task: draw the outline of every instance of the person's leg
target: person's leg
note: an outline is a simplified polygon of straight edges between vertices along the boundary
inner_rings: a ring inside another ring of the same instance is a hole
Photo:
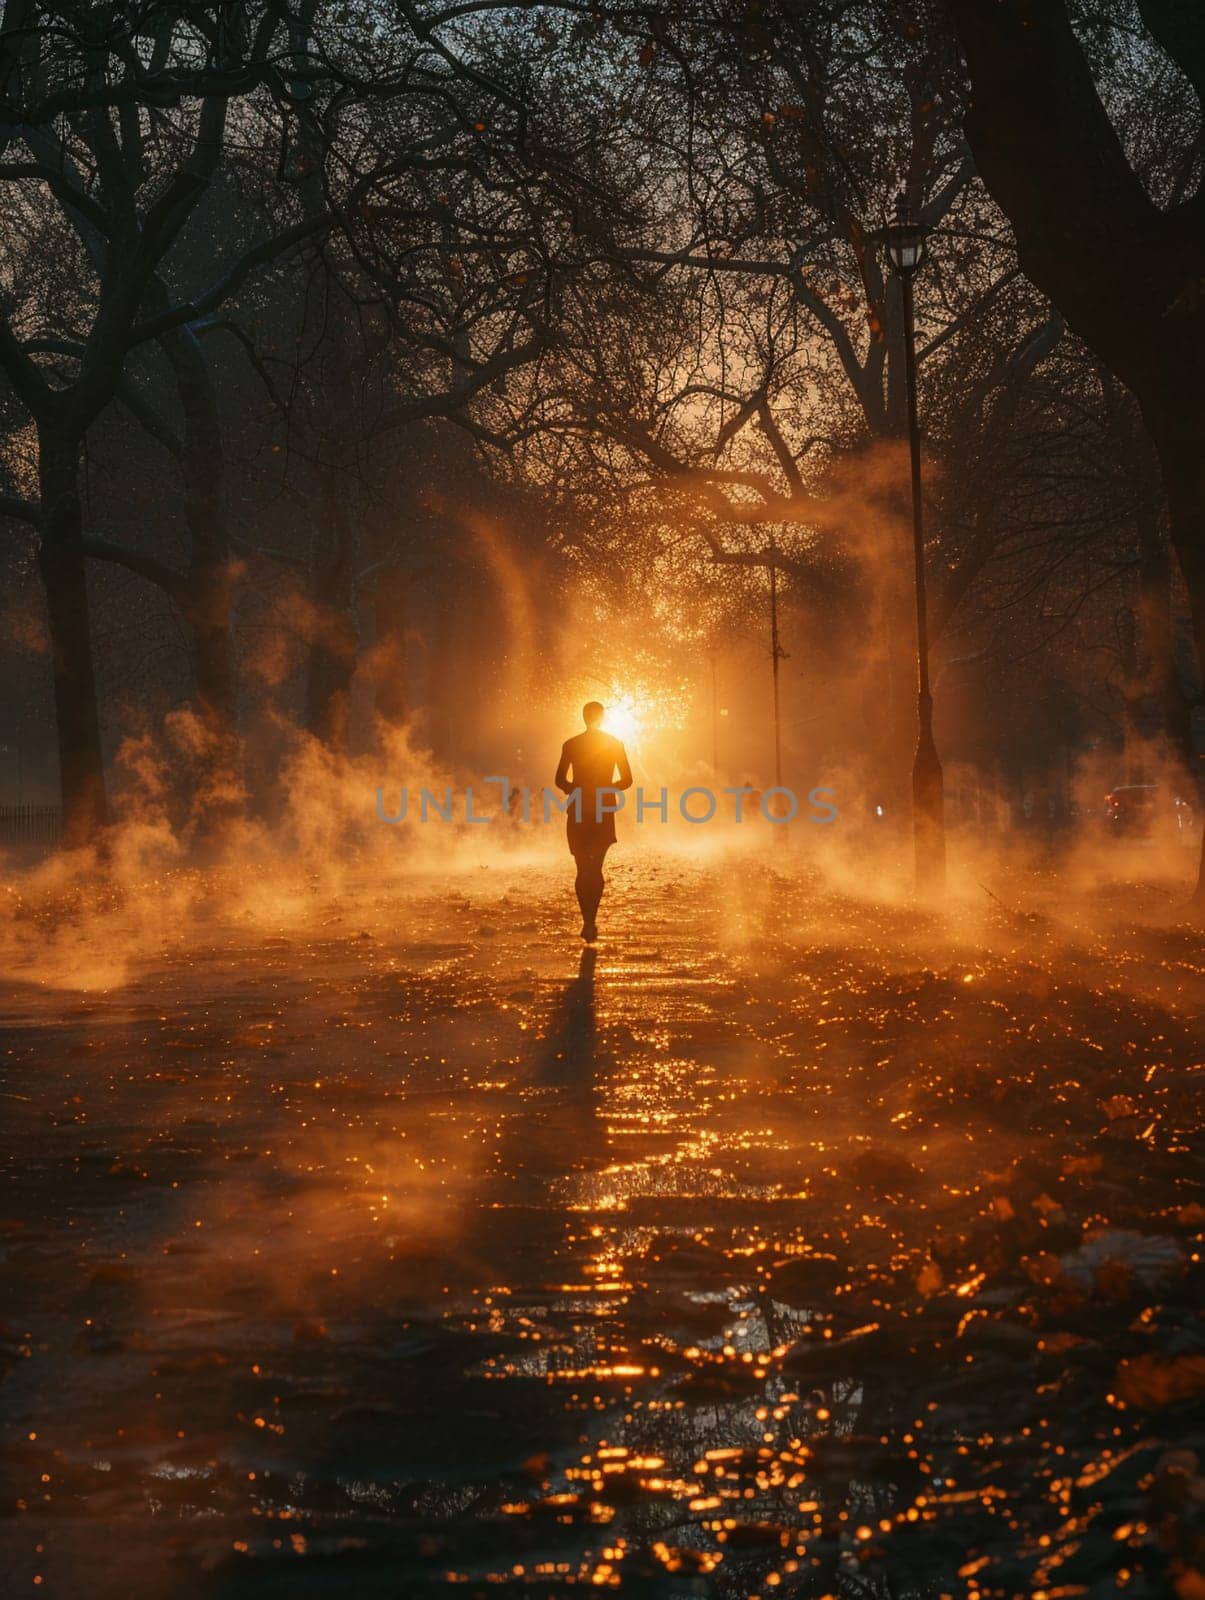
[[[575,879],[575,891],[584,925],[588,926],[591,920],[591,912],[589,878],[589,859],[585,853],[577,853],[575,857],[576,874]]]
[[[606,852],[605,847],[601,850],[582,851],[576,858],[577,868],[575,887],[583,919],[583,937],[593,938],[596,930],[596,918],[604,887],[603,862]]]
[[[594,926],[603,887],[600,860],[595,854],[582,852],[577,858],[577,872],[575,882],[575,889],[583,920],[583,934],[588,933]]]

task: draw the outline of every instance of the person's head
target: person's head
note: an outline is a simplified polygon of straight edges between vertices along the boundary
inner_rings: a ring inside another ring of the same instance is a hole
[[[587,728],[591,729],[599,727],[603,719],[605,712],[604,706],[596,701],[591,701],[583,707],[582,715]]]

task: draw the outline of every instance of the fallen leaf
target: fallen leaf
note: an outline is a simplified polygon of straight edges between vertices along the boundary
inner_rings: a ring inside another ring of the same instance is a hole
[[[1123,1269],[1135,1282],[1148,1289],[1157,1288],[1179,1273],[1184,1261],[1183,1246],[1171,1237],[1144,1235],[1131,1230],[1106,1229],[1088,1238],[1079,1249],[1061,1257],[1061,1267],[1065,1279],[1084,1292],[1097,1291],[1114,1298],[1120,1285],[1119,1270]]]
[[[923,1295],[930,1295],[939,1291],[944,1286],[944,1276],[940,1267],[935,1261],[927,1260],[922,1266],[918,1273],[915,1281],[918,1292]]]
[[[1123,1360],[1118,1366],[1115,1382],[1116,1393],[1127,1405],[1146,1410],[1155,1410],[1169,1405],[1197,1399],[1205,1394],[1205,1355],[1194,1354],[1175,1356],[1152,1353]]]

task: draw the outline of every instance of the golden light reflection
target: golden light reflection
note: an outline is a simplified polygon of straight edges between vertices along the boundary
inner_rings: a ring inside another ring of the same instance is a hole
[[[612,1588],[625,1561],[708,1579],[720,1596],[794,1592],[788,1577],[856,1566],[876,1582],[895,1559],[943,1562],[955,1547],[968,1593],[1076,1592],[1064,1569],[1090,1534],[1152,1571],[1201,1477],[1196,1449],[1176,1449],[1177,1402],[1199,1395],[1199,1367],[1177,1356],[1204,1217],[1179,1159],[1200,1123],[1190,1084],[1200,992],[1178,978],[1180,1016],[1148,981],[1160,959],[1131,949],[1128,988],[1105,992],[1055,979],[1047,942],[1019,950],[1011,928],[936,935],[882,909],[824,900],[775,874],[677,880],[662,867],[631,894],[622,951],[599,960],[585,1044],[556,1033],[556,1015],[577,957],[529,882],[408,904],[404,936],[391,906],[373,923],[357,903],[351,935],[254,948],[248,935],[159,968],[123,993],[13,1044],[13,1099],[40,1161],[66,1163],[88,1314],[63,1339],[56,1305],[13,1320],[0,1357],[31,1364],[21,1517],[96,1488],[133,1506],[160,1505],[169,1485],[200,1548],[237,1498],[278,1537],[227,1541],[237,1561],[308,1560],[334,1527],[324,1507],[354,1505],[388,1524],[422,1468],[425,1555],[474,1585],[528,1572]],[[119,1349],[130,1388],[97,1388],[77,1424],[55,1400],[60,1347],[71,1371]],[[471,1506],[514,1529],[473,1566],[464,1550]],[[7,1240],[35,1260],[51,1243],[36,1217]],[[1125,1518],[1098,1517],[1109,1497],[1124,1498]],[[280,1525],[305,1517],[304,1549]],[[54,1116],[34,1099],[54,1082]]]

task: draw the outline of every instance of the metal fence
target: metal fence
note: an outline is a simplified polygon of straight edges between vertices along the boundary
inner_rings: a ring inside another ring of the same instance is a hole
[[[0,846],[11,847],[15,846],[53,848],[60,842],[62,817],[60,807],[44,805],[0,805]]]

